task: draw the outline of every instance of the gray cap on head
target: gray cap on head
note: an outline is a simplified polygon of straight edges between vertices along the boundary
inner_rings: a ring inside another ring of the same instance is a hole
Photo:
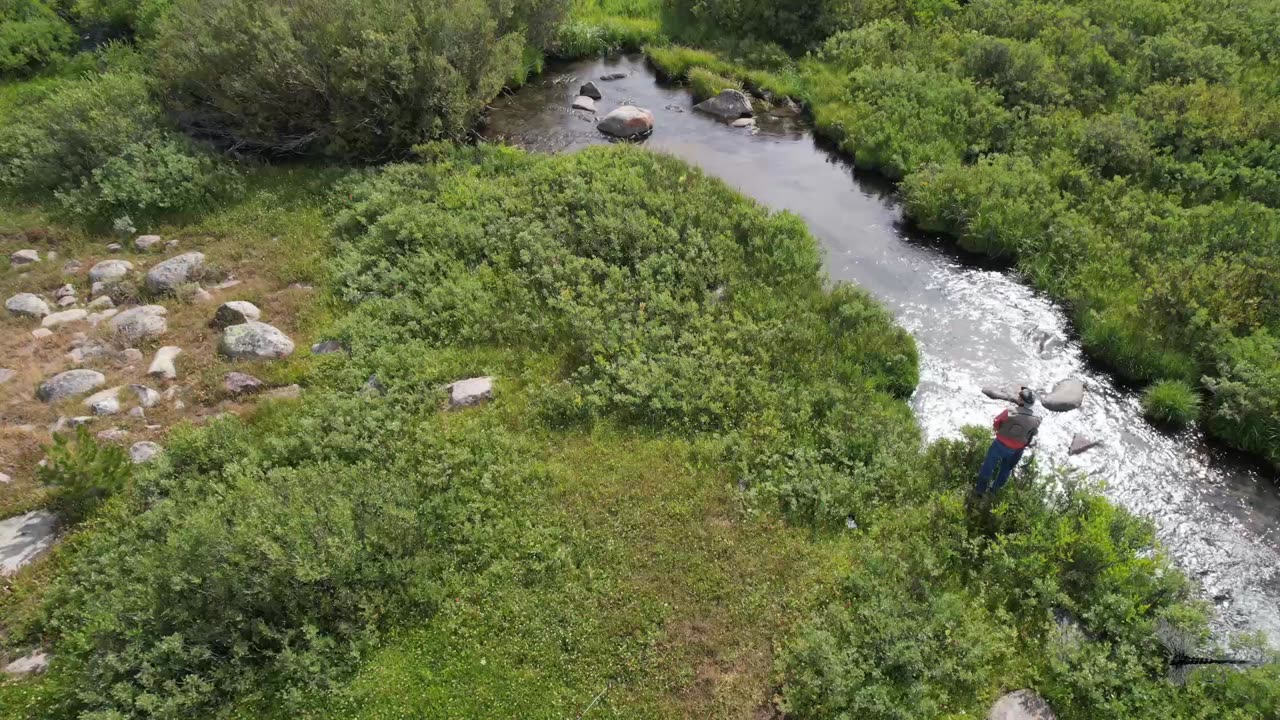
[[[1019,390],[1018,397],[1018,404],[1025,407],[1030,407],[1034,405],[1036,401],[1035,393],[1030,388],[1023,387]]]

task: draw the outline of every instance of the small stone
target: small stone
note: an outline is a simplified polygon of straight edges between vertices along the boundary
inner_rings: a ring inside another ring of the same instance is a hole
[[[128,438],[128,432],[120,428],[111,428],[97,433],[95,437],[100,440],[108,442],[121,442]]]
[[[38,252],[33,249],[23,249],[13,252],[10,256],[11,265],[14,267],[24,266],[40,262],[40,258]]]
[[[610,81],[614,81],[626,78],[629,75],[625,72],[611,72],[600,76],[600,80],[608,82]]]
[[[66,355],[67,359],[74,364],[83,364],[87,362],[98,360],[109,356],[113,354],[112,348],[96,340],[89,342],[78,343],[75,348]]]
[[[47,403],[53,403],[69,397],[85,394],[105,384],[107,378],[101,373],[96,371],[83,369],[75,369],[58,374],[42,383],[37,390],[37,397]]]
[[[1076,379],[1067,379],[1059,382],[1054,386],[1053,390],[1041,399],[1041,403],[1046,409],[1057,412],[1063,412],[1078,409],[1083,405],[1085,389],[1083,381]]]
[[[119,252],[123,250],[123,245],[119,243],[109,243],[106,247],[107,250],[111,252]]]
[[[730,88],[722,90],[714,97],[708,99],[694,106],[694,110],[713,115],[723,120],[728,121],[749,117],[753,115],[753,109],[749,98],[742,91]]]
[[[375,375],[371,375],[366,381],[362,387],[360,395],[368,397],[368,396],[381,395],[385,393],[385,387]]]
[[[486,376],[461,380],[445,387],[449,394],[449,409],[459,409],[474,406],[493,398],[494,393],[493,378]]]
[[[652,132],[655,120],[651,111],[633,106],[627,105],[618,108],[607,114],[597,125],[597,129],[606,134],[616,137],[627,139],[642,137]]]
[[[42,319],[42,327],[50,328],[73,322],[79,322],[85,320],[89,314],[86,309],[72,309],[50,314]]]
[[[36,652],[13,661],[4,667],[3,671],[6,675],[16,678],[20,678],[43,673],[48,669],[49,657],[46,652]]]
[[[145,419],[145,411],[143,407],[140,406],[132,408],[128,411],[128,416],[140,419]]]
[[[107,281],[92,282],[90,296],[92,297],[104,295],[106,293],[110,290],[112,283]]]
[[[88,425],[95,421],[97,419],[92,416],[78,416],[70,418],[66,423],[72,428]]]
[[[123,260],[113,259],[99,262],[92,267],[89,272],[89,281],[94,284],[101,283],[105,284],[122,279],[134,268],[133,263]],[[98,288],[92,292],[98,295]]]
[[[303,291],[311,291],[314,289],[313,286],[296,282],[291,284],[286,288],[290,290]]]
[[[134,240],[134,246],[138,251],[146,252],[156,247],[162,242],[162,238],[157,235],[141,235]]]
[[[77,298],[73,296],[65,296],[57,300],[58,306],[64,308],[69,307],[77,303]]]
[[[751,128],[755,126],[756,122],[754,118],[741,118],[731,123],[732,127],[737,128]]]
[[[294,350],[294,343],[282,332],[273,326],[259,322],[252,321],[243,324],[230,326],[224,332],[219,344],[219,353],[232,359],[277,359],[289,356]]]
[[[69,284],[65,284],[53,292],[53,298],[60,300],[65,297],[75,295],[75,289],[73,285]]]
[[[256,393],[263,389],[263,383],[258,379],[245,373],[237,372],[229,372],[224,377],[224,388],[230,395],[237,396],[241,396]]]
[[[589,81],[580,87],[579,95],[595,100],[602,100],[602,94],[594,82]]]
[[[181,410],[185,408],[186,404],[180,399],[173,400],[173,408],[176,410]]]
[[[50,250],[46,252],[46,260],[51,262],[55,261],[59,258],[59,254],[55,251]]]
[[[311,353],[314,355],[322,355],[345,352],[345,348],[339,340],[328,340],[311,345]]]
[[[31,331],[32,336],[37,339],[43,339],[52,336],[53,332],[47,328],[41,327]]]
[[[999,699],[992,707],[987,716],[987,720],[1056,720],[1056,716],[1042,697],[1030,690],[1024,689],[1007,694]]]
[[[83,266],[79,260],[72,259],[68,261],[63,265],[62,272],[64,274],[74,274],[79,272]]]
[[[165,249],[171,251],[175,249],[180,245],[180,241],[176,239],[172,239],[165,243]]]
[[[16,376],[16,371],[8,368],[0,368],[0,385],[7,383],[9,381]]]
[[[120,353],[120,363],[127,365],[131,365],[139,363],[143,361],[144,357],[143,353],[139,350],[135,348],[128,348]]]
[[[129,450],[130,460],[135,464],[143,464],[148,462],[153,459],[163,451],[162,447],[155,442],[147,441],[140,441],[132,445]]]
[[[103,295],[95,299],[88,304],[88,308],[92,310],[101,310],[114,308],[114,302],[109,296]]]
[[[117,415],[121,410],[118,394],[123,388],[118,386],[97,392],[85,399],[83,404],[96,416]]]
[[[148,370],[148,375],[157,376],[170,380],[175,379],[177,375],[175,363],[176,357],[183,352],[181,348],[176,346],[166,346],[159,349]]]
[[[981,392],[989,398],[1014,403],[1018,402],[1018,397],[1020,389],[1025,386],[1025,383],[1012,383],[1004,385],[987,385],[981,388]]]
[[[110,320],[110,325],[114,333],[126,343],[133,344],[143,340],[163,334],[167,331],[167,311],[163,306],[155,305],[147,305],[129,309],[117,315]]]
[[[594,100],[586,96],[577,96],[572,103],[572,109],[574,109],[587,111],[595,113],[596,109]]]
[[[174,293],[180,285],[190,281],[195,273],[202,269],[205,259],[204,254],[199,252],[189,252],[166,260],[152,267],[146,274],[145,283],[146,289],[153,293]]]
[[[138,403],[141,408],[151,408],[157,405],[161,402],[162,398],[161,394],[153,389],[143,385],[137,384],[131,384],[126,387],[134,393]]]
[[[47,303],[40,297],[31,293],[20,293],[6,299],[5,307],[8,312],[14,315],[36,318],[43,318],[49,315],[51,311]]]
[[[1072,440],[1069,449],[1069,455],[1073,456],[1087,451],[1101,444],[1101,441],[1089,438],[1081,434],[1076,434]]]
[[[214,314],[213,326],[219,328],[225,328],[233,325],[237,325],[260,320],[261,312],[255,305],[246,301],[229,301],[220,305]]]

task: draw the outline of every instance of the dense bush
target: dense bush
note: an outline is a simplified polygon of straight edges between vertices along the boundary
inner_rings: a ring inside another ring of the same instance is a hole
[[[197,136],[210,138],[233,150],[275,154],[306,154],[365,161],[384,160],[405,154],[413,144],[440,138],[462,138],[472,129],[480,111],[510,79],[525,76],[526,47],[540,48],[548,41],[564,5],[563,0],[523,0],[511,3],[491,3],[480,0],[305,0],[301,2],[247,0],[180,0],[162,22],[155,48],[155,70],[169,105],[182,125]]]
[[[232,187],[233,174],[168,127],[163,113],[150,96],[147,78],[128,72],[111,72],[74,81],[65,81],[26,104],[13,108],[0,121],[0,145],[8,150],[0,160],[0,188],[29,197],[53,194],[69,216],[103,225],[126,215],[139,222],[172,213],[197,210]]]
[[[57,13],[55,5],[48,0],[0,0],[0,78],[6,74],[16,74],[33,70],[65,54],[75,40],[75,32],[67,22]]]
[[[160,21],[173,5],[173,0],[74,0],[73,11],[80,24],[87,27],[102,26],[113,32],[126,34],[145,39],[153,38]]]

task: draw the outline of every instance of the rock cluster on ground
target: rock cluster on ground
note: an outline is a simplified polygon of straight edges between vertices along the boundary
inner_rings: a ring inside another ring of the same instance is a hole
[[[735,89],[724,89],[715,96],[704,101],[694,106],[695,110],[709,114],[726,121],[731,121],[752,116],[754,112],[750,99],[742,91]]]
[[[655,120],[653,113],[645,109],[628,105],[624,105],[610,112],[597,124],[597,128],[605,134],[624,139],[632,139],[646,136],[653,131]]]

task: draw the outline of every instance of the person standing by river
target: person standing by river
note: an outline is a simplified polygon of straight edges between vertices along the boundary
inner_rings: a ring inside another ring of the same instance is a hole
[[[1017,406],[1011,411],[1007,409],[994,419],[993,428],[996,434],[980,470],[977,484],[974,489],[974,495],[980,498],[990,493],[995,494],[1005,485],[1010,475],[1020,460],[1024,451],[1034,440],[1042,419],[1036,415],[1032,408],[1036,400],[1035,395],[1029,388],[1021,387],[1017,395]]]

